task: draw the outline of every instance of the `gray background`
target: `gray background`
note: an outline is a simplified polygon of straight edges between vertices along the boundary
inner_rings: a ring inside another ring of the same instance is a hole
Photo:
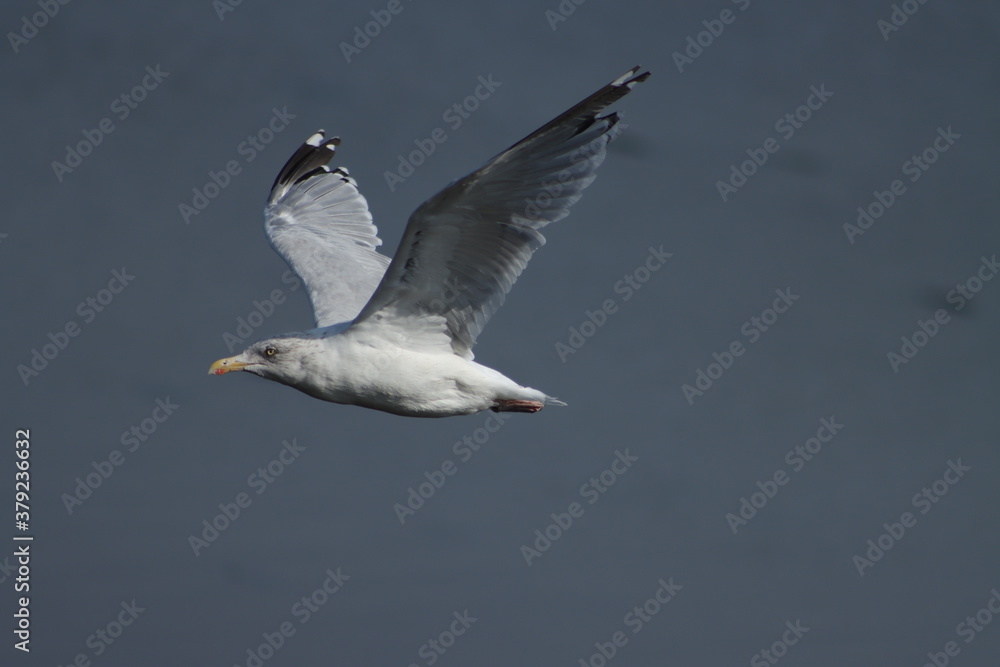
[[[998,9],[982,2],[926,3],[886,40],[876,24],[893,12],[890,3],[675,3],[585,2],[553,30],[545,14],[559,3],[410,3],[348,64],[338,46],[387,4],[243,2],[220,20],[210,1],[172,3],[71,2],[18,51],[4,43],[2,268],[4,328],[2,506],[13,504],[14,429],[32,429],[32,654],[12,649],[12,546],[3,548],[3,664],[66,665],[81,653],[95,665],[247,665],[248,653],[287,620],[297,629],[266,665],[427,665],[420,647],[465,610],[478,620],[436,661],[444,665],[601,665],[595,645],[625,631],[614,665],[769,664],[757,653],[781,639],[788,620],[810,628],[780,661],[789,665],[920,665],[955,640],[954,666],[993,665],[1000,646],[1000,622],[963,636],[957,626],[984,607],[1000,580],[996,391],[1000,281],[991,281],[959,312],[946,296],[1000,248],[996,225]],[[638,62],[654,75],[618,105],[628,126],[573,215],[546,231],[549,240],[480,339],[477,360],[570,403],[510,419],[466,462],[452,445],[486,426],[486,415],[419,421],[325,403],[250,376],[209,377],[208,364],[230,353],[222,337],[276,288],[286,297],[253,337],[310,327],[307,298],[281,281],[286,267],[264,242],[259,212],[274,175],[298,144],[320,126],[345,139],[336,161],[352,169],[391,253],[410,211],[447,182],[467,172]],[[691,406],[681,391],[767,307],[780,287],[801,297]],[[402,526],[392,507],[449,458],[459,470]],[[770,136],[782,147],[725,203],[715,185]],[[438,126],[449,138],[393,193],[383,175]],[[907,189],[868,232],[849,243],[843,227],[898,177]],[[886,355],[942,307],[950,319],[917,355],[894,373]],[[252,504],[196,558],[187,539],[243,491]],[[554,347],[609,297],[620,308],[565,364]],[[230,159],[242,172],[188,225],[177,210]],[[575,500],[585,513],[529,567],[520,550]],[[25,384],[16,369],[71,320],[82,329],[39,375]],[[917,522],[861,577],[852,559],[909,510]],[[791,479],[734,535],[725,518],[780,469]],[[116,129],[59,182],[51,166],[106,116]],[[961,136],[916,183],[902,173],[903,164],[948,127]],[[680,73],[672,56],[727,7],[736,19]],[[116,449],[125,461],[70,515],[61,499]],[[662,244],[672,257],[627,303],[613,286]],[[798,473],[783,459],[832,416],[845,427]],[[258,496],[247,480],[293,437],[306,450]],[[442,121],[442,112],[474,92],[480,74],[502,84],[456,131]],[[290,610],[338,567],[351,578],[303,625]],[[579,490],[625,449],[639,460],[590,506]],[[773,127],[822,84],[834,95],[787,141]],[[624,616],[653,595],[661,577],[683,587],[636,635]],[[250,163],[237,147],[284,107],[296,118]],[[101,655],[86,642],[132,599],[145,610]],[[122,268],[136,278],[90,323],[76,309]],[[958,460],[971,468],[925,515],[910,500]],[[110,108],[156,65],[170,75],[123,121]],[[132,453],[119,440],[166,398],[180,406]],[[0,10],[3,32],[17,31],[38,5],[18,0]],[[16,534],[8,513],[2,535]]]

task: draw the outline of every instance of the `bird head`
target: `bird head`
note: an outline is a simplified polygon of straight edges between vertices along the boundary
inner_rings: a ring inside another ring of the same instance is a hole
[[[295,386],[301,380],[305,369],[304,362],[312,345],[313,340],[289,336],[282,336],[256,342],[237,355],[215,361],[209,368],[209,374],[220,375],[237,371],[245,371],[267,379]]]

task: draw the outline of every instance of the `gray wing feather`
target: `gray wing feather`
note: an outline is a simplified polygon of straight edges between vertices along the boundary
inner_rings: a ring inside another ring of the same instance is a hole
[[[381,242],[364,198],[357,189],[357,185],[344,168],[330,169],[327,165],[339,143],[339,138],[326,139],[322,130],[309,138],[288,161],[275,181],[265,211],[265,229],[271,245],[303,280],[313,307],[316,326],[321,327],[353,320],[371,296],[389,264],[389,258],[375,251]]]
[[[411,216],[397,252],[376,291],[353,324],[357,327],[370,318],[444,318],[453,353],[471,360],[471,348],[490,317],[498,309],[535,250],[546,242],[539,229],[568,215],[569,209],[593,180],[619,119],[616,113],[598,116],[602,110],[628,93],[633,86],[650,76],[634,68],[496,157],[480,169],[455,182],[421,205]]]

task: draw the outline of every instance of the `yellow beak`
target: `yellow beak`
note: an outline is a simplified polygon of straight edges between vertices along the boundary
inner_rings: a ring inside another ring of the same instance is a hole
[[[238,357],[234,356],[235,357],[225,358],[215,361],[210,367],[209,374],[220,375],[231,372],[240,371],[244,369],[248,364],[240,361]]]

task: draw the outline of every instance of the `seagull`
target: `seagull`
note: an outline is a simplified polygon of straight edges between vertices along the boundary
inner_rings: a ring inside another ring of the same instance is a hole
[[[545,243],[541,228],[564,217],[594,179],[619,120],[618,113],[599,114],[651,75],[634,68],[420,205],[409,219],[393,259],[376,251],[381,242],[366,202],[346,168],[327,167],[341,140],[316,131],[288,160],[274,182],[264,212],[266,234],[273,248],[303,281],[314,312],[315,328],[258,341],[237,355],[213,362],[209,374],[243,371],[285,384],[319,399],[413,417],[447,417],[484,411],[536,413],[547,405],[566,405],[554,397],[517,383],[497,371],[475,362],[472,348],[488,320],[498,308],[535,251]]]

